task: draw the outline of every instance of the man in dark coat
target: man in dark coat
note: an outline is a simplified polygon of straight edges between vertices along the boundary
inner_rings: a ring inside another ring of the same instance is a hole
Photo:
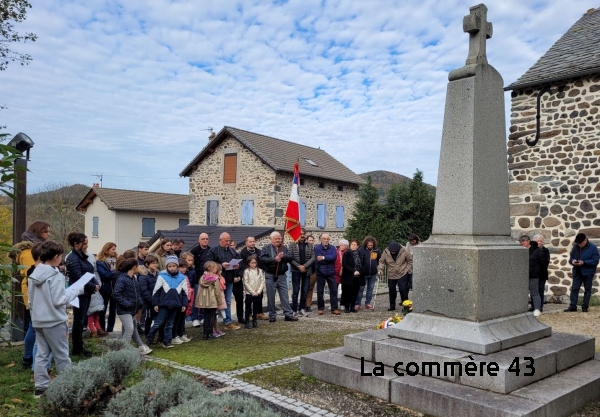
[[[303,309],[307,295],[310,278],[315,260],[313,245],[306,243],[306,234],[303,230],[298,242],[293,242],[288,245],[288,250],[293,259],[291,262],[292,282],[293,289],[292,292],[292,309],[298,316],[303,316],[309,314]],[[301,303],[298,302],[298,296],[300,296]]]
[[[338,308],[338,288],[335,279],[335,263],[337,259],[337,250],[334,246],[330,244],[330,237],[328,233],[321,235],[321,243],[315,246],[314,252],[315,252],[317,283],[318,313],[320,315],[324,314],[324,292],[325,282],[328,286],[330,295],[331,311],[333,315],[340,315]]]
[[[543,262],[541,266],[540,276],[539,281],[539,291],[541,299],[541,306],[540,311],[544,312],[543,311],[543,307],[545,303],[545,289],[546,283],[548,279],[548,268],[550,261],[550,253],[548,249],[544,246],[543,237],[541,234],[538,234],[533,237],[533,241],[537,242],[539,248],[542,254]]]
[[[573,267],[573,282],[570,297],[570,305],[566,312],[576,312],[579,293],[580,288],[583,283],[584,286],[584,294],[582,306],[582,312],[588,312],[590,298],[591,298],[592,283],[596,273],[600,257],[597,247],[589,241],[584,233],[579,233],[576,236],[572,250],[570,255],[569,262]]]
[[[209,245],[209,237],[207,233],[200,233],[198,240],[198,245],[194,246],[190,251],[194,257],[194,268],[196,275],[196,281],[199,282],[204,272],[204,266],[208,259],[208,253],[211,248]],[[204,318],[204,313],[203,309],[197,308],[194,300],[191,317],[193,327],[199,327],[202,325]],[[195,297],[198,293],[198,283],[194,287],[194,291]]]
[[[538,246],[537,242],[531,240],[528,236],[524,235],[519,239],[520,245],[528,249],[529,251],[529,289],[532,307],[534,316],[538,316],[541,315],[541,300],[539,292],[539,279],[544,261],[542,253]]]
[[[230,262],[234,259],[241,259],[241,257],[235,250],[230,247],[230,243],[231,239],[229,234],[225,232],[219,236],[219,245],[210,249],[207,256],[208,260],[221,264],[223,268],[222,275],[225,279],[226,283],[225,295],[226,305],[226,316],[224,322],[225,328],[231,330],[236,330],[241,327],[232,323],[231,312],[231,300],[233,293],[233,288],[234,282],[238,282],[242,279],[241,274],[242,268],[238,262],[230,268]],[[243,300],[236,300],[237,308],[238,318],[238,322],[243,322]]]

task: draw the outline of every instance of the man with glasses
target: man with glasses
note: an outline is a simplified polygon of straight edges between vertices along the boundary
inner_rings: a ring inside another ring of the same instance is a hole
[[[591,297],[592,283],[596,272],[600,257],[597,247],[589,241],[584,233],[580,233],[576,235],[573,247],[570,255],[569,262],[573,267],[572,275],[573,279],[570,296],[570,307],[564,310],[566,312],[577,312],[577,304],[579,295],[579,291],[582,284],[584,285],[584,294],[582,306],[582,312],[588,312],[589,302]]]
[[[291,263],[292,281],[292,309],[295,315],[304,316],[309,313],[303,309],[307,296],[310,278],[312,272],[315,259],[313,245],[306,242],[306,234],[303,230],[298,242],[293,242],[288,245],[288,250],[292,259]],[[300,294],[300,303],[297,299]]]

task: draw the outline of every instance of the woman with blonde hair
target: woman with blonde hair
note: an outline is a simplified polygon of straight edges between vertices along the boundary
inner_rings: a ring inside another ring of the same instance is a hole
[[[117,257],[116,244],[112,242],[106,242],[97,256],[96,267],[101,283],[100,293],[104,302],[104,309],[99,321],[101,329],[109,333],[113,331],[116,318],[116,304],[113,298],[113,292],[116,278],[118,274],[116,271],[116,265]],[[106,323],[106,314],[108,308],[108,323]]]
[[[159,247],[154,254],[157,258],[159,263],[159,270],[162,271],[166,269],[166,257],[173,254],[172,249],[172,241],[168,238],[162,239]]]

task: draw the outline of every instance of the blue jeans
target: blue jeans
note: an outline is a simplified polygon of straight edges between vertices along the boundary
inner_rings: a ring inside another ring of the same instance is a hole
[[[292,271],[292,311],[297,312],[299,307],[298,296],[300,295],[301,304],[299,308],[304,308],[305,301],[307,297],[308,289],[310,278],[306,273]]]
[[[226,316],[224,320],[224,325],[226,325],[230,324],[232,320],[231,317],[231,300],[233,292],[233,282],[229,283],[226,283],[225,295],[226,305],[227,306],[225,312],[226,312]]]
[[[36,334],[35,330],[31,324],[30,324],[24,338],[24,351],[23,358],[28,359],[34,358],[35,356],[33,352],[36,339]]]
[[[169,345],[172,339],[172,330],[174,322],[177,309],[171,309],[164,307],[159,307],[159,312],[149,333],[146,337],[147,338],[146,343],[148,345],[152,342],[156,334],[156,333],[163,324],[165,325],[164,330],[164,338],[163,342],[165,345]]]
[[[366,292],[365,305],[371,305],[374,288],[377,280],[377,275],[372,275],[370,276],[365,276],[365,281],[366,285],[360,287],[358,292],[358,296],[356,301],[356,305],[360,306],[361,304],[363,293],[366,286]]]
[[[195,305],[196,298],[198,294],[199,288],[199,284],[194,285],[194,295],[195,297],[192,308],[192,312],[190,318],[193,322],[193,320],[198,320],[200,321],[204,319],[204,309],[198,308]]]

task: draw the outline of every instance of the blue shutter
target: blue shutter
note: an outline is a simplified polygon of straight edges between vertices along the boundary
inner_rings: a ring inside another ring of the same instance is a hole
[[[99,235],[99,217],[93,217],[92,222],[92,237],[98,237]]]
[[[254,200],[243,200],[242,203],[242,213],[241,224],[244,225],[252,225],[253,223],[253,212]]]
[[[150,237],[154,236],[155,232],[155,219],[153,218],[142,218],[142,237]]]
[[[326,205],[324,204],[317,204],[317,227],[321,228],[325,228],[326,226]]]
[[[299,212],[300,218],[300,223],[302,227],[305,227],[306,221],[306,202],[301,201],[299,204],[299,206],[300,214]]]
[[[179,228],[187,226],[189,223],[189,219],[179,219]]]
[[[336,228],[343,228],[344,226],[344,206],[336,206]]]

